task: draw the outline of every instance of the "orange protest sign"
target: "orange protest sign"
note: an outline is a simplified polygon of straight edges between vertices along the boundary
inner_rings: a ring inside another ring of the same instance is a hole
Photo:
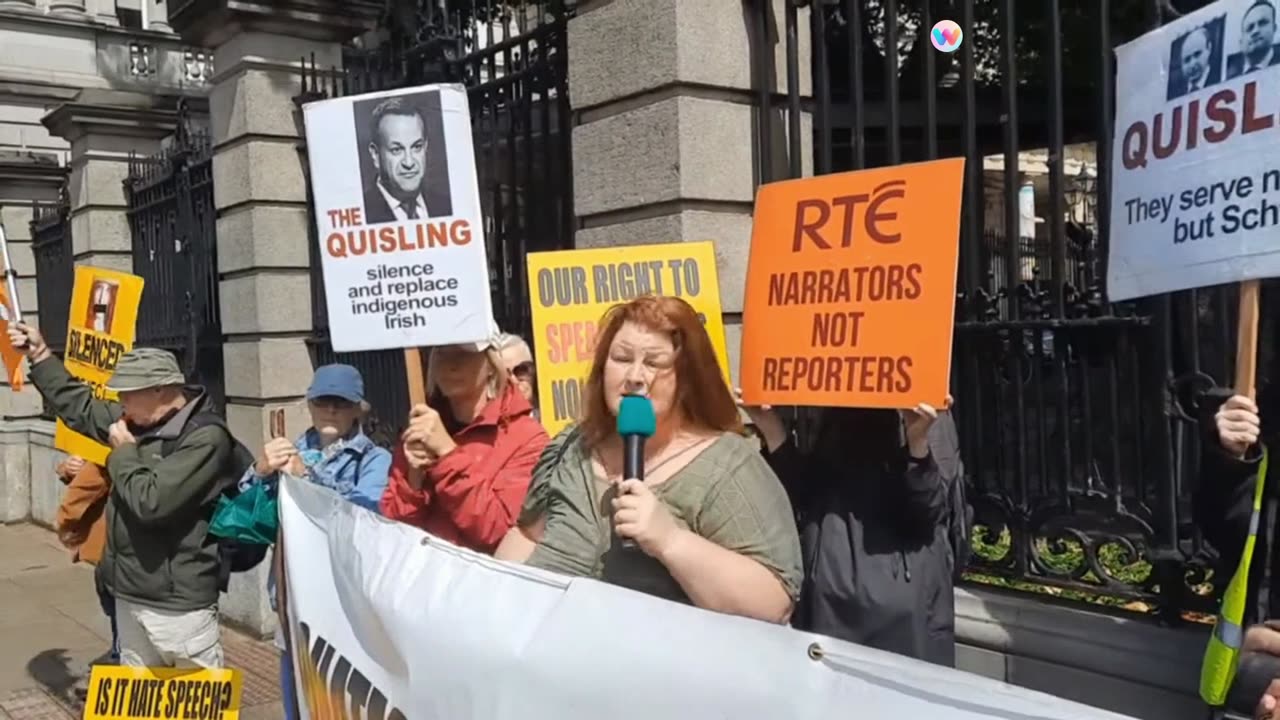
[[[6,379],[14,392],[20,391],[24,386],[24,379],[22,369],[23,354],[14,347],[8,337],[8,328],[11,318],[13,306],[9,299],[8,292],[4,283],[0,283],[0,359],[4,366]]]
[[[964,159],[958,158],[774,183],[760,188],[756,203],[744,305],[741,380],[746,404],[905,408],[924,402],[942,408],[948,395]]]

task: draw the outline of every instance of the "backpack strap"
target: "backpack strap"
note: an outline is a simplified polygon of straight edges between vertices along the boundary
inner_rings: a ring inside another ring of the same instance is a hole
[[[235,439],[231,434],[221,417],[210,411],[199,411],[190,418],[176,437],[163,439],[161,453],[163,457],[167,457],[175,451],[183,439],[192,433],[204,427],[211,426],[217,426],[223,429],[234,443]]]

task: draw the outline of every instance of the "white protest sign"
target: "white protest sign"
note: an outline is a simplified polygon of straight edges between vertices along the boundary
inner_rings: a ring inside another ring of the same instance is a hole
[[[434,85],[313,102],[304,107],[312,190],[333,348],[340,352],[444,345],[482,340],[490,335],[492,313],[488,271],[467,94],[461,85]]]
[[[1118,720],[1122,716],[963,672],[768,623],[706,611],[588,579],[576,579],[498,561],[463,549],[358,507],[327,489],[285,476],[280,495],[293,657],[302,718],[362,717],[371,720],[652,720],[659,718],[826,719],[831,717],[1065,720]]]
[[[1116,123],[1113,150],[1108,295],[1112,301],[1239,281],[1280,276],[1280,124],[1280,41],[1274,0],[1221,0],[1117,48]]]

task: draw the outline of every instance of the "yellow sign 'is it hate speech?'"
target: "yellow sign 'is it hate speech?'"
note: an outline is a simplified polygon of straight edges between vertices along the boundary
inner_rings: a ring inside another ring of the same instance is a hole
[[[241,700],[242,676],[238,669],[191,669],[124,667],[98,665],[92,668],[84,714],[84,720],[238,720]]]

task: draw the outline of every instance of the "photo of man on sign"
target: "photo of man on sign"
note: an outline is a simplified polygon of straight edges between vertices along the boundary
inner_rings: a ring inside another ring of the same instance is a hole
[[[357,136],[367,139],[368,158],[361,161],[361,171],[365,186],[364,199],[365,220],[368,225],[435,217],[445,217],[452,214],[449,188],[447,156],[442,150],[444,141],[438,92],[427,93],[373,99],[352,104]]]

